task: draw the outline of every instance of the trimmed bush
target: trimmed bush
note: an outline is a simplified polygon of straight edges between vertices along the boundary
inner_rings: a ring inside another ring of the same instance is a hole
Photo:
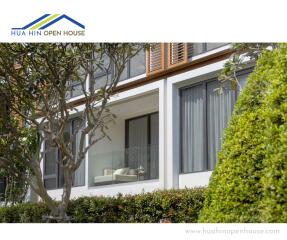
[[[263,197],[261,205],[261,218],[263,222],[287,222],[287,57],[287,44],[280,44],[280,51],[276,51],[273,53],[273,57],[275,64],[274,68],[271,70],[269,75],[272,80],[265,99],[266,110],[264,116],[263,116],[266,121],[266,157],[264,161],[264,170],[261,182],[263,189]]]
[[[73,218],[73,222],[80,223],[157,223],[162,219],[168,219],[172,222],[197,222],[199,212],[203,206],[204,196],[204,188],[197,188],[195,189],[171,190],[157,191],[150,193],[144,193],[137,195],[132,195],[112,197],[84,197],[71,201],[68,208],[68,214]],[[42,222],[42,216],[48,214],[49,212],[45,204],[33,203],[28,204],[21,204],[14,206],[0,208],[0,222],[16,222],[20,223],[25,222]]]
[[[287,211],[286,201],[287,197],[286,187],[287,181],[286,167],[287,155],[287,130],[286,115],[287,111],[286,50],[286,44],[271,52],[267,51],[263,53],[256,65],[254,72],[249,76],[247,85],[236,103],[233,115],[226,130],[222,148],[218,155],[218,163],[212,175],[206,194],[204,206],[199,219],[200,222],[273,222],[286,221]]]
[[[42,221],[42,217],[43,215],[47,215],[49,212],[48,208],[43,204],[41,203],[36,204],[34,203],[22,203],[24,204],[19,204],[14,206],[6,207],[1,207],[0,210],[0,222],[3,223],[41,223]]]

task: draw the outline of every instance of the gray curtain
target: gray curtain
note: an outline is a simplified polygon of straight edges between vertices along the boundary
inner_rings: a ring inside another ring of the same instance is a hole
[[[58,156],[58,148],[54,147],[53,148],[49,142],[50,141],[46,141],[45,146],[45,151],[44,170],[44,184],[47,189],[53,189],[57,188],[57,168],[58,166],[56,160],[57,162]]]
[[[159,174],[159,114],[157,113],[150,115],[150,128],[151,140],[149,148],[150,154],[150,179],[157,179]]]
[[[5,192],[5,179],[2,177],[0,177],[0,201],[4,200]]]
[[[158,113],[154,113],[149,115],[134,119],[128,121],[128,144],[129,148],[127,149],[128,153],[127,160],[127,167],[137,169],[141,166],[144,173],[144,179],[154,179],[158,178],[159,164],[158,156],[159,154],[158,150],[159,132],[159,117]]]
[[[207,144],[208,150],[207,148],[208,157],[207,155],[208,163],[207,169],[214,169],[217,159],[217,152],[220,150],[223,136],[224,130],[232,113],[233,108],[235,101],[235,91],[228,88],[224,89],[222,94],[215,90],[218,89],[220,85],[218,81],[214,81],[207,83]]]
[[[188,172],[201,171],[205,168],[203,149],[204,141],[203,127],[204,123],[203,101],[203,85],[200,85],[190,88],[182,90],[181,104],[182,120],[182,140],[181,138],[182,146],[182,164],[181,168],[184,173]]]
[[[44,166],[44,176],[47,175],[55,175],[56,173],[56,163],[58,156],[58,148],[49,146],[49,145],[50,144],[46,143],[45,157]]]
[[[77,170],[75,172],[74,182],[74,186],[83,186],[85,183],[85,160],[83,160],[81,164]],[[80,133],[78,132],[76,136],[76,156],[78,153],[79,147]]]
[[[138,118],[131,120],[129,120],[128,139],[128,144],[129,148],[127,149],[128,153],[128,167],[136,169],[140,167],[141,166],[143,167],[145,172],[146,172],[148,167],[147,161],[148,151],[147,153],[148,139],[148,118],[149,117],[145,116],[144,117]]]
[[[83,160],[81,164],[77,170],[75,171],[74,182],[74,186],[83,186],[85,183],[85,160]],[[74,149],[76,157],[78,155],[80,140],[81,133],[79,123],[80,125],[80,121],[78,120],[74,120],[73,125],[73,132],[77,133],[76,134],[76,137],[74,141]]]

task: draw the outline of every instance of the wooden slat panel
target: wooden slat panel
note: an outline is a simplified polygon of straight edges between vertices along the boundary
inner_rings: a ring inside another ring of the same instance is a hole
[[[187,49],[187,43],[169,43],[168,46],[168,66],[169,68],[175,66],[182,64],[187,62],[188,58]]]
[[[164,70],[164,43],[153,43],[155,44],[151,44],[148,50],[146,55],[147,57],[147,75],[150,75],[158,72]]]

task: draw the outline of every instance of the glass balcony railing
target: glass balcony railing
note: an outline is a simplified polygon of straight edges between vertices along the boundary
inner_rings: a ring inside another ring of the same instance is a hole
[[[133,182],[154,179],[158,179],[159,170],[158,151],[158,146],[153,146],[149,145],[142,147],[133,147],[127,148],[121,151],[114,151],[106,153],[97,154],[90,153],[89,184],[91,186],[96,186],[113,184]]]

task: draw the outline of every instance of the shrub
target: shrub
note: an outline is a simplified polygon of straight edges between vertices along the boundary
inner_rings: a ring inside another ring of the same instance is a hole
[[[204,188],[197,188],[195,189],[171,190],[157,191],[150,193],[144,193],[137,195],[130,195],[124,196],[120,195],[116,197],[83,197],[71,201],[68,208],[68,214],[73,218],[73,222],[80,223],[86,223],[90,222],[97,223],[157,223],[162,219],[168,219],[173,222],[197,222],[199,212],[203,206],[204,196]],[[0,222],[38,222],[42,222],[42,216],[47,215],[49,211],[44,204],[36,203],[27,203],[14,206],[0,208]]]
[[[287,150],[287,144],[286,102],[287,98],[286,79],[286,45],[281,45],[280,48],[271,52],[265,51],[257,62],[254,72],[249,76],[247,86],[240,96],[235,106],[234,112],[230,122],[226,130],[222,148],[218,155],[218,163],[212,175],[206,194],[204,206],[199,219],[200,222],[274,222],[286,220],[286,212],[287,208],[286,204],[287,194],[286,190],[287,176],[286,172]]]
[[[6,207],[1,207],[0,210],[0,222],[5,223],[29,223],[33,222],[34,223],[38,223],[42,222],[42,217],[43,215],[47,215],[49,212],[48,208],[43,204],[41,203],[35,204],[37,203],[25,203],[16,205],[12,206]]]
[[[273,57],[275,64],[274,68],[270,72],[269,76],[272,80],[265,99],[266,110],[264,116],[263,116],[266,121],[266,126],[265,130],[266,138],[266,157],[264,161],[264,170],[261,182],[263,189],[263,197],[261,205],[261,217],[263,222],[287,222],[287,58],[286,60],[287,52],[287,44],[280,44],[280,51],[276,51],[273,53]]]

